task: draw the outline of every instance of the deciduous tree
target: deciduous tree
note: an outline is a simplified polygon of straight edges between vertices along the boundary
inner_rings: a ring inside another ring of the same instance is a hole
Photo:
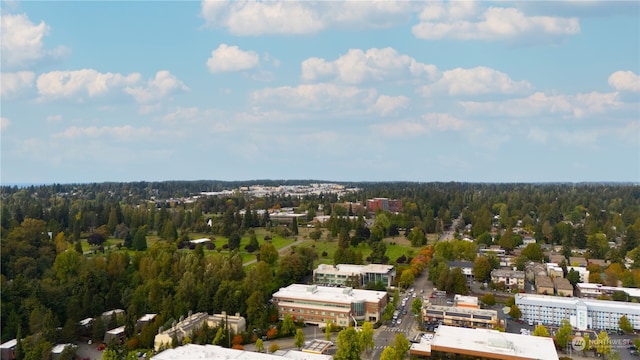
[[[337,340],[337,347],[338,349],[333,359],[340,360],[360,360],[361,346],[359,337],[357,331],[353,327],[349,327],[339,332]]]

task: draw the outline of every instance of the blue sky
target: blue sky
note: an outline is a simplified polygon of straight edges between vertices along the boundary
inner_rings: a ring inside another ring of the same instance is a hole
[[[640,181],[640,5],[637,1],[398,2],[394,1],[132,2],[10,2],[2,2],[1,111],[1,183],[47,183],[186,180],[314,179],[340,181],[579,182],[588,181]]]

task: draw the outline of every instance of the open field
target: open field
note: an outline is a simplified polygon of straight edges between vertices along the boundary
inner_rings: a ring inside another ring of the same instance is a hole
[[[259,244],[264,243],[265,236],[271,236],[271,243],[279,250],[289,245],[296,247],[311,247],[317,252],[318,258],[314,266],[321,264],[333,264],[333,258],[338,245],[338,239],[327,239],[327,231],[323,229],[323,236],[318,240],[311,240],[308,235],[314,228],[300,227],[298,236],[283,237],[261,228],[254,229]],[[409,241],[402,234],[394,237],[388,237],[383,239],[387,246],[386,254],[389,258],[389,264],[396,264],[396,260],[403,255],[408,258],[413,257],[420,249],[412,247]],[[224,236],[205,233],[189,233],[189,239],[213,238],[215,250],[205,250],[205,254],[228,254],[229,250],[223,248],[228,242],[228,238]],[[239,252],[244,264],[253,263],[259,251],[249,253],[243,248],[248,244],[250,239],[249,235],[245,234],[241,239]],[[362,253],[362,258],[366,262],[372,251],[367,242],[362,242],[353,250]],[[104,243],[104,248],[108,251],[118,251],[115,247],[125,241],[121,239],[110,238]],[[152,247],[155,243],[164,240],[154,233],[146,237],[148,248]],[[87,243],[86,239],[81,240],[83,252],[90,253],[96,248]],[[436,234],[429,234],[427,239],[430,243],[436,239]],[[133,254],[135,252],[128,250],[122,250]]]

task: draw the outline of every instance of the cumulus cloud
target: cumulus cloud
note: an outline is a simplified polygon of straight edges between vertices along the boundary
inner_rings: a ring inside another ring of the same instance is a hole
[[[325,83],[318,84],[304,84],[294,87],[286,86],[282,87],[261,89],[252,93],[251,98],[255,103],[264,104],[270,104],[295,108],[301,108],[313,111],[327,110],[334,111],[354,110],[364,104],[369,106],[373,104],[377,98],[377,92],[373,89],[363,89],[353,86],[343,86],[335,84]]]
[[[123,90],[128,94],[134,97],[137,102],[143,104],[147,104],[158,101],[176,92],[184,91],[188,91],[189,89],[183,82],[179,80],[167,70],[162,70],[157,72],[154,78],[148,80],[146,86],[127,87]]]
[[[616,71],[608,78],[608,82],[610,86],[616,90],[621,91],[637,92],[640,91],[640,77],[632,71]]]
[[[270,34],[307,34],[316,32],[324,28],[324,25],[312,8],[301,2],[257,2],[249,1],[237,2],[203,1],[201,10],[204,18],[209,26],[228,28],[232,34],[240,36]]]
[[[467,122],[450,114],[444,113],[430,113],[422,115],[421,120],[406,120],[372,125],[372,131],[388,137],[411,137],[430,133],[450,131],[462,131],[467,124]]]
[[[259,65],[260,57],[255,51],[243,51],[237,46],[230,46],[226,44],[220,44],[218,48],[212,51],[211,55],[207,61],[207,67],[211,73],[228,72],[247,70],[251,69]]]
[[[232,34],[241,36],[276,35],[297,35],[312,34],[330,28],[354,28],[358,29],[377,28],[384,28],[409,21],[413,12],[417,11],[418,5],[412,2],[383,0],[362,2],[356,1],[346,1],[342,2],[330,1],[319,2],[305,1],[239,1],[229,2],[204,0],[201,5],[201,13],[207,25],[211,27],[226,28]]]
[[[3,130],[7,129],[11,124],[11,122],[8,118],[4,117],[0,117],[0,129]]]
[[[138,73],[132,73],[128,75],[124,75],[117,73],[101,73],[93,69],[82,69],[71,71],[54,71],[42,74],[37,78],[37,87],[39,95],[43,98],[68,98],[72,97],[79,98],[83,96],[94,97],[106,94],[111,90],[115,88],[120,88],[137,83],[142,76]]]
[[[373,110],[378,113],[384,116],[395,113],[399,110],[406,107],[409,102],[409,98],[402,96],[394,96],[380,95],[373,106]]]
[[[307,112],[316,112],[323,111],[327,113],[358,116],[356,115],[374,114],[382,116],[396,115],[409,106],[410,99],[405,96],[378,95],[377,90],[372,88],[362,88],[354,86],[329,83],[319,83],[315,84],[302,84],[294,87],[286,86],[274,88],[267,88],[255,91],[251,95],[251,101],[255,106],[253,111],[261,114],[259,118],[263,118],[265,113],[274,113],[271,109],[285,108],[294,112],[305,111],[301,114],[296,112],[296,118],[308,117]],[[280,110],[276,110],[280,119],[285,116]]]
[[[18,95],[23,92],[23,91],[32,87],[35,77],[35,73],[30,71],[19,71],[21,72],[9,73],[4,73],[0,74],[0,93],[3,98],[10,98]]]
[[[394,48],[389,47],[381,49],[373,48],[366,51],[359,49],[352,49],[334,61],[328,61],[318,58],[310,58],[302,62],[302,79],[306,81],[316,81],[326,79],[335,79],[348,84],[357,84],[370,81],[408,80],[417,78],[428,79],[435,77],[437,70],[436,66],[422,63],[407,55],[400,55]]]
[[[449,70],[444,72],[439,80],[433,84],[422,87],[421,92],[426,96],[431,95],[437,92],[444,92],[452,96],[463,95],[502,94],[513,94],[526,93],[533,89],[532,85],[526,81],[515,81],[506,74],[491,68],[481,66],[469,69],[459,68]]]
[[[70,51],[66,48],[61,46],[51,49],[46,49],[43,42],[43,38],[49,34],[50,28],[43,20],[38,24],[34,24],[26,14],[2,14],[0,23],[1,49],[2,53],[1,62],[3,68],[8,69],[26,68],[48,58],[50,59],[64,56]]]
[[[80,139],[91,138],[108,138],[113,140],[126,141],[134,140],[150,136],[152,133],[152,129],[147,127],[141,128],[136,128],[130,125],[123,126],[117,126],[111,127],[107,126],[99,127],[77,127],[75,126],[68,128],[61,132],[53,134],[51,138],[58,139],[64,139],[68,140],[82,138]]]
[[[420,39],[433,40],[450,38],[462,40],[482,40],[491,41],[495,40],[532,39],[550,38],[555,39],[580,33],[580,26],[577,18],[569,18],[546,16],[527,16],[517,8],[491,7],[484,9],[480,9],[475,2],[454,1],[446,3],[428,3],[419,16],[420,22],[412,28],[413,35]]]
[[[569,115],[578,118],[591,114],[604,112],[608,110],[621,108],[625,105],[620,101],[618,93],[601,93],[597,92],[585,93],[581,93],[574,95],[548,95],[541,92],[537,92],[525,98],[510,99],[502,101],[486,102],[464,101],[459,103],[465,108],[467,112],[482,115],[501,115],[515,117],[527,117],[552,114]]]

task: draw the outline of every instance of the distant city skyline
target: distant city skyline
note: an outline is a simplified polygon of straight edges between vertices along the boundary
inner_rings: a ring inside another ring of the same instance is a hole
[[[494,2],[450,1],[390,1],[344,2],[285,1],[253,2],[28,2],[2,1],[1,146],[0,178],[2,185],[187,180],[313,179],[332,182],[382,181],[503,183],[590,182],[640,183],[640,3],[632,1],[498,1]]]

